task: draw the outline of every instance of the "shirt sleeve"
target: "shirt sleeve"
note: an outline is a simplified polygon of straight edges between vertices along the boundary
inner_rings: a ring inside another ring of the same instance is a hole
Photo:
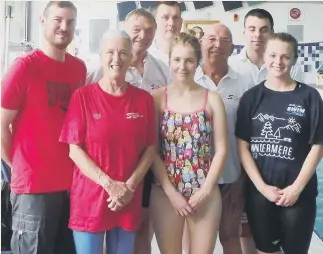
[[[60,142],[77,145],[82,145],[85,140],[86,128],[85,123],[86,119],[85,118],[85,114],[83,106],[84,103],[81,95],[80,88],[73,93],[64,122],[59,140]]]
[[[22,58],[17,58],[14,62],[10,68],[4,76],[2,81],[1,102],[1,107],[6,109],[15,110],[20,110],[24,103],[27,89],[28,71],[26,64]]]
[[[317,91],[313,89],[314,90],[312,98],[310,102],[310,138],[309,143],[312,144],[318,144],[323,145],[323,103],[321,95]]]
[[[146,126],[147,132],[147,146],[155,145],[157,144],[156,121],[155,112],[155,108],[153,99],[151,95],[149,95],[149,100],[147,105],[148,109],[148,115],[147,128]]]
[[[251,112],[251,102],[253,102],[249,99],[250,97],[248,92],[242,96],[242,97],[240,101],[237,113],[236,129],[235,130],[236,137],[241,139],[249,143],[250,143],[251,139],[252,131],[252,119],[250,114]]]

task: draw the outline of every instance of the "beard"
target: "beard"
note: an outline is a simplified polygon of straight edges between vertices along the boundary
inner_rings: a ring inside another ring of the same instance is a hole
[[[45,32],[45,39],[48,41],[50,45],[58,49],[63,50],[61,49],[66,49],[73,39],[73,37],[70,38],[68,37],[67,36],[65,40],[60,40],[55,37],[55,35],[47,35]]]

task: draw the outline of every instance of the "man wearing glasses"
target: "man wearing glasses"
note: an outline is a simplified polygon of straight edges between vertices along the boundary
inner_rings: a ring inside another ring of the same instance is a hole
[[[254,84],[251,74],[241,74],[232,69],[228,64],[228,57],[232,54],[234,47],[230,30],[222,24],[217,23],[207,28],[201,42],[201,46],[203,62],[197,70],[195,76],[195,81],[202,86],[210,90],[219,92],[224,103],[226,112],[228,128],[229,152],[226,163],[219,181],[219,185],[222,197],[222,213],[219,234],[224,253],[229,253],[242,254],[240,243],[239,234],[240,222],[244,200],[243,197],[243,181],[241,172],[241,168],[238,156],[235,132],[236,114],[240,99],[244,92],[251,88]]]

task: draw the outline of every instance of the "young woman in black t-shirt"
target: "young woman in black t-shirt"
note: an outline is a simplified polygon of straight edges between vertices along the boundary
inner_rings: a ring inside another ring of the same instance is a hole
[[[317,179],[315,171],[317,166],[323,155],[323,104],[321,96],[316,89],[295,81],[290,76],[290,70],[297,60],[297,40],[287,33],[275,33],[268,41],[264,55],[264,59],[268,72],[268,79],[246,92],[240,101],[237,119],[236,132],[241,162],[249,178],[246,194],[246,211],[253,236],[259,253],[281,253],[281,249],[287,254],[306,254],[309,249],[316,213]]]

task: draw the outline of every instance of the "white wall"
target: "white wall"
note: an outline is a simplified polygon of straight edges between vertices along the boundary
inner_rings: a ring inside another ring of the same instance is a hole
[[[75,3],[78,13],[77,27],[82,27],[85,33],[84,36],[85,42],[88,42],[88,19],[92,19],[94,18],[99,19],[103,18],[110,19],[111,27],[116,28],[117,24],[117,9],[116,2],[88,1],[80,1]],[[39,47],[41,45],[42,37],[40,22],[39,20],[45,7],[47,3],[46,1],[31,1],[31,10],[30,14],[31,16],[30,35],[35,47]]]
[[[244,3],[245,6],[235,10],[226,12],[224,10],[222,2],[214,2],[214,6],[205,8],[200,10],[195,10],[192,2],[186,2],[186,6],[189,11],[184,12],[182,16],[184,20],[218,20],[228,26],[231,30],[233,35],[234,43],[238,45],[244,45],[243,31],[244,23],[244,17],[248,11],[254,8],[263,8],[270,12],[273,17],[275,25],[274,27],[277,32],[287,32],[287,25],[304,25],[304,42],[312,42],[323,41],[323,29],[318,25],[323,23],[322,17],[323,15],[323,4],[319,2],[313,2],[309,3],[303,2],[273,2],[263,3],[249,7]],[[289,21],[289,10],[296,7],[300,9],[304,14],[304,21]],[[234,14],[238,14],[239,19],[236,23],[233,19]]]
[[[214,1],[214,6],[205,8],[200,10],[195,10],[192,2],[186,2],[187,11],[183,13],[183,20],[218,20],[227,25],[232,31],[234,39],[234,43],[240,45],[244,44],[243,32],[243,19],[246,13],[253,8],[262,8],[268,10],[272,15],[274,19],[276,31],[287,31],[287,25],[296,24],[300,24],[304,25],[304,42],[312,42],[323,41],[323,30],[319,25],[322,21],[323,4],[319,2],[271,2],[263,3],[249,7],[244,1],[244,7],[231,11],[225,12],[221,1]],[[88,32],[88,24],[87,20],[91,18],[105,18],[110,19],[111,25],[114,28],[118,26],[117,21],[117,9],[116,2],[100,1],[77,1],[76,5],[78,9],[78,27],[81,27]],[[32,1],[31,8],[31,38],[35,46],[40,46],[39,18],[47,2],[39,1]],[[299,8],[303,13],[303,21],[297,22],[293,22],[289,21],[289,13],[290,9],[295,7]],[[240,19],[236,22],[233,21],[233,15],[238,14]],[[88,34],[84,34],[84,38],[87,38]],[[121,23],[118,27],[122,27]]]
[[[5,50],[5,3],[4,1],[0,1],[0,34],[3,35],[1,39],[0,37],[0,77],[1,79],[2,75],[4,68]]]

